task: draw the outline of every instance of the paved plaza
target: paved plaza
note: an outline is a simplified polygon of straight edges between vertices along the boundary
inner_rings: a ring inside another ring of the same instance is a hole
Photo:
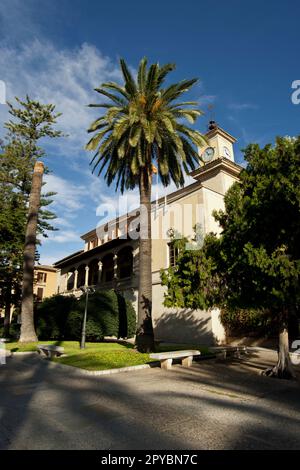
[[[75,369],[58,368],[33,354],[8,358],[7,365],[0,365],[0,449],[300,449],[300,382],[271,379],[261,376],[260,371],[277,359],[273,352],[259,352],[238,360],[204,360],[187,369],[177,364],[171,372],[155,368],[104,376],[85,376]]]

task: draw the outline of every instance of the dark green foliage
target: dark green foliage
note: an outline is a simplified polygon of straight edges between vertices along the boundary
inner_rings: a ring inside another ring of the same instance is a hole
[[[199,240],[199,227],[195,226],[195,238],[189,243],[189,247],[194,249],[187,249],[188,244],[188,240],[184,238],[180,238],[178,233],[172,242],[178,251],[176,266],[161,271],[161,275],[162,285],[166,285],[168,289],[165,295],[164,305],[167,307],[175,306],[179,308],[206,309],[214,305],[215,299],[215,292],[218,286],[218,280],[216,274],[216,264],[213,258],[207,255],[206,250],[202,247],[200,248],[196,245]]]
[[[14,340],[16,340],[19,338],[20,332],[20,324],[17,323],[17,321],[12,321],[10,325],[9,337]],[[5,337],[5,333],[3,323],[1,323],[0,328],[0,337]]]
[[[125,299],[121,294],[117,293],[118,306],[119,314],[118,333],[118,337],[126,338],[130,338],[134,336],[136,331],[136,313],[134,308],[132,304],[129,300]]]
[[[87,321],[86,330],[86,339],[89,341],[98,341],[102,340],[104,336],[129,337],[134,336],[136,325],[136,315],[133,307],[131,303],[113,290],[107,291],[97,291],[93,294],[89,296]],[[82,322],[85,308],[85,294],[78,300],[72,296],[67,296],[57,295],[45,300],[38,306],[36,318],[39,339],[79,340],[81,335]]]
[[[105,336],[118,336],[118,320],[119,316],[118,311],[118,301],[116,293],[112,290],[107,291],[98,291],[89,296],[88,305],[87,325],[86,334],[87,340],[92,341],[100,340]],[[82,296],[77,304],[76,313],[80,312],[82,318],[85,307],[85,294]],[[73,315],[76,312],[72,312]]]
[[[196,307],[200,308],[217,306],[223,308],[223,320],[227,328],[248,332],[253,329],[264,333],[279,332],[280,372],[281,376],[285,376],[288,360],[288,341],[287,330],[292,326],[292,336],[298,334],[298,322],[300,305],[300,137],[296,138],[277,138],[275,146],[268,145],[261,149],[258,145],[249,145],[245,151],[245,159],[248,163],[246,168],[242,170],[239,183],[234,183],[225,195],[225,210],[214,213],[215,218],[220,224],[222,230],[220,238],[211,233],[205,237],[204,244],[200,250],[193,252],[183,249],[178,260],[178,265],[162,275],[163,282],[168,288],[165,305]]]
[[[246,336],[248,335],[260,337],[265,336],[269,337],[278,334],[278,326],[276,320],[270,311],[259,309],[224,309],[221,313],[221,321],[225,328],[227,336]]]
[[[258,145],[249,145],[245,151],[245,158],[249,164],[241,174],[241,184],[235,184],[227,193],[225,199],[225,211],[221,211],[215,215],[223,230],[220,241],[212,243],[211,256],[217,256],[218,271],[223,273],[223,284],[219,297],[231,308],[261,308],[270,310],[280,326],[299,310],[300,294],[299,278],[300,268],[300,138],[295,139],[278,138],[275,146],[269,145],[261,149]]]
[[[70,313],[75,308],[77,301],[74,296],[68,296],[56,295],[52,297],[44,299],[37,307],[36,317],[37,329],[37,334],[40,339],[72,339],[67,337],[70,330],[72,331],[68,323]]]
[[[127,327],[127,338],[131,338],[135,335],[136,329],[136,313],[134,308],[132,304],[129,300],[126,300],[126,307]]]

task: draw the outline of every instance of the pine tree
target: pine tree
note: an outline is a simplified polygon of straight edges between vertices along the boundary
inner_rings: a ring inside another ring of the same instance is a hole
[[[8,104],[12,119],[5,124],[7,131],[7,136],[1,148],[0,183],[0,192],[5,202],[0,221],[0,234],[2,235],[0,243],[0,272],[1,294],[0,301],[5,307],[5,334],[8,334],[11,305],[18,305],[21,289],[20,282],[23,272],[23,255],[28,206],[30,196],[33,170],[36,161],[44,156],[44,151],[38,144],[39,139],[43,137],[59,137],[62,132],[52,129],[59,114],[54,114],[54,105],[44,105],[32,100],[27,96],[24,102],[16,98],[19,108]],[[47,231],[55,229],[50,223],[56,216],[45,208],[52,202],[50,198],[54,194],[49,192],[42,195],[40,203],[41,208],[38,214],[38,222],[37,233],[43,236],[47,236]],[[31,303],[33,308],[33,300],[31,296]]]

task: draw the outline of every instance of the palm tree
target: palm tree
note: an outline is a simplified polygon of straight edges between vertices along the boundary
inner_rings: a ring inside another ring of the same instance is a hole
[[[109,99],[109,102],[88,105],[107,109],[106,113],[94,121],[88,131],[95,133],[86,146],[87,150],[97,151],[92,159],[93,173],[97,168],[99,176],[104,170],[104,178],[109,186],[116,178],[116,188],[122,191],[139,187],[140,199],[139,276],[138,319],[136,345],[139,351],[151,351],[155,347],[151,314],[152,301],[151,216],[151,197],[152,175],[157,171],[163,185],[168,186],[172,180],[177,187],[184,185],[184,173],[194,169],[200,163],[197,148],[205,143],[205,139],[198,131],[183,124],[183,118],[193,123],[202,112],[195,108],[198,102],[177,102],[178,98],[190,89],[197,79],[186,80],[163,87],[166,76],[175,68],[175,64],[160,65],[156,63],[147,68],[147,59],[143,58],[140,62],[136,79],[131,74],[124,60],[119,60],[124,82],[123,86],[113,82],[105,83],[94,90]]]

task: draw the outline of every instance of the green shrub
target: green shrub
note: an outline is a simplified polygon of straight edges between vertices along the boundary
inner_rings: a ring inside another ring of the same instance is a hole
[[[130,338],[134,336],[136,332],[137,321],[136,320],[136,313],[132,303],[128,300],[125,301],[127,324],[127,335],[122,336],[125,337]]]
[[[68,313],[68,315],[65,326],[64,335],[63,337],[60,337],[60,339],[73,340],[79,340],[81,337],[82,326],[83,314],[80,310],[76,310],[77,305],[75,304],[72,309],[73,310]],[[77,300],[76,303],[78,302]]]
[[[277,326],[276,325],[276,321],[270,312],[266,310],[244,309],[238,309],[234,310],[224,309],[221,313],[221,320],[228,336],[252,335],[253,336],[271,336],[276,333]]]
[[[124,299],[122,295],[112,290],[107,291],[98,291],[89,295],[87,320],[86,329],[86,339],[89,341],[97,341],[102,340],[104,336],[129,337],[135,335],[136,323],[136,316],[135,311],[130,301]],[[37,324],[37,331],[39,339],[54,339],[79,340],[81,336],[82,322],[85,308],[86,296],[84,293],[78,301],[74,296],[67,296],[57,295],[45,300],[38,306],[36,318]]]
[[[56,295],[49,298],[47,298],[37,305],[35,318],[36,320],[36,326],[38,337],[41,339],[68,339],[69,329],[69,315],[77,302],[76,298],[73,296]]]
[[[9,337],[13,339],[18,339],[20,335],[20,325],[15,321],[10,324],[9,335]],[[0,328],[0,337],[3,337],[4,335],[4,328],[3,324]]]

